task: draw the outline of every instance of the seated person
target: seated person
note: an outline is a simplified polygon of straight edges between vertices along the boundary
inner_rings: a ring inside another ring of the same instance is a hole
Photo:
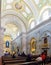
[[[6,56],[10,55],[11,54],[7,51],[3,54]]]
[[[28,54],[26,60],[26,61],[30,62],[28,61],[31,61],[31,56],[32,55]]]
[[[21,53],[19,51],[18,56],[21,56]]]
[[[45,63],[46,56],[45,52],[41,52],[43,53],[35,60],[38,61],[42,61],[42,65],[45,65]]]
[[[20,55],[22,56],[26,56],[26,54],[24,52]]]
[[[46,55],[45,52],[41,52],[43,53],[35,60],[40,61],[44,61],[46,59]]]
[[[21,56],[21,52],[19,50],[17,53],[18,56]]]

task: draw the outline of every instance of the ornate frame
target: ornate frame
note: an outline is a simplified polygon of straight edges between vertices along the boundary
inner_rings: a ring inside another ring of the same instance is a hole
[[[35,53],[36,49],[36,40],[33,36],[33,38],[31,38],[30,43],[30,50],[32,54]]]

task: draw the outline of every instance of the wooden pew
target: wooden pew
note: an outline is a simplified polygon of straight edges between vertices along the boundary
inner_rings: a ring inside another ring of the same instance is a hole
[[[3,65],[11,64],[15,64],[25,62],[27,60],[13,60],[9,61],[4,61],[4,64]]]
[[[19,56],[15,58],[9,57],[5,56],[7,57],[3,56],[2,59],[3,59],[2,62],[3,60],[3,65],[12,64],[10,65],[15,64],[16,64],[24,62],[26,62],[26,58],[28,57],[23,57]],[[32,56],[31,62],[32,61],[36,60],[34,59],[38,57],[39,56]],[[30,62],[29,61],[29,63],[30,63]]]
[[[26,62],[26,57],[23,57],[19,56],[15,58],[9,57],[3,57],[3,65],[38,65],[42,64],[42,61],[35,61],[36,58],[40,56],[38,55],[36,56],[32,56],[32,58],[30,62]]]
[[[41,65],[43,63],[40,61],[32,61],[30,62],[25,62],[21,63],[9,64],[5,64],[8,65]]]
[[[3,56],[2,59],[3,61],[12,60],[16,60],[25,59],[27,57],[23,57],[19,56],[15,58],[10,57],[8,56],[9,57]]]
[[[26,58],[24,57],[19,57],[15,58],[9,57],[2,57],[2,59],[3,65],[7,64],[11,64],[16,63],[25,62],[26,60]]]

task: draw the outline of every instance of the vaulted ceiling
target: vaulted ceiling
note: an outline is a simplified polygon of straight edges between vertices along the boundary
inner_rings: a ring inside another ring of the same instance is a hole
[[[50,13],[47,12],[49,12],[51,12],[51,0],[2,0],[1,5],[1,26],[6,29],[4,33],[6,35],[10,35],[13,39],[18,35],[16,34],[23,32],[27,32],[29,29],[31,22],[33,21],[36,23],[33,25],[37,26],[35,25],[39,24],[42,19],[42,15],[44,12],[45,10],[46,12],[45,14],[49,13],[47,14],[49,14],[50,17]],[[46,11],[46,10],[47,10],[48,11]],[[12,33],[13,33],[13,34],[12,35]],[[14,38],[13,37],[14,35]]]

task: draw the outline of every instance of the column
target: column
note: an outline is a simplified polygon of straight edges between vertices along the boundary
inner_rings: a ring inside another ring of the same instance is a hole
[[[40,54],[41,53],[40,46],[40,31],[38,31],[37,34],[37,39],[36,50],[36,54]]]
[[[0,28],[0,58],[3,54],[3,37],[4,29],[2,28]]]
[[[21,44],[22,42],[22,50],[26,55],[27,53],[27,49],[26,38],[26,33],[23,33],[22,36],[21,42],[22,40]]]

